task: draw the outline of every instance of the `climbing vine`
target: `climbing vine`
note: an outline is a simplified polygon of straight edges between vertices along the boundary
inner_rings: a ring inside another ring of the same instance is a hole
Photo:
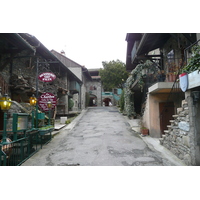
[[[185,72],[190,73],[194,71],[199,70],[200,72],[200,46],[198,45],[196,45],[191,49],[192,53],[191,58],[188,60],[188,64],[182,69],[182,73]]]
[[[144,84],[144,79],[147,75],[148,74],[152,74],[159,70],[158,66],[154,65],[156,64],[148,60],[146,62],[142,64],[138,64],[135,69],[134,68],[130,74],[130,75],[126,81],[124,92],[124,112],[129,118],[134,117],[135,117],[136,114],[134,108],[134,93],[132,90],[132,86],[135,81],[138,81],[138,84],[142,91]]]

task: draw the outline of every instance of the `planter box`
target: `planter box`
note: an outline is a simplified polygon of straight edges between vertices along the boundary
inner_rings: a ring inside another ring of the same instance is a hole
[[[142,136],[143,135],[149,135],[149,129],[141,129]]]
[[[50,133],[55,129],[53,128],[48,128],[50,129],[45,129],[39,130],[41,129],[38,130],[40,135],[44,135],[48,133]]]

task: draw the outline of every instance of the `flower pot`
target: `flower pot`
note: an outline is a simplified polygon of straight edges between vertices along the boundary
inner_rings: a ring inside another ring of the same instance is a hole
[[[141,130],[142,135],[149,135],[149,129],[144,128],[142,129]]]

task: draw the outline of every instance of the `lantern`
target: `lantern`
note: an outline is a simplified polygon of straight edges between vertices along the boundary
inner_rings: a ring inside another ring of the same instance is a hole
[[[31,106],[35,106],[37,102],[37,99],[34,95],[34,93],[29,99],[30,104]]]
[[[10,97],[6,94],[4,96],[0,98],[0,105],[2,110],[5,111],[9,110],[11,106],[11,101]]]
[[[50,101],[47,102],[47,107],[50,109],[52,106],[52,102]]]

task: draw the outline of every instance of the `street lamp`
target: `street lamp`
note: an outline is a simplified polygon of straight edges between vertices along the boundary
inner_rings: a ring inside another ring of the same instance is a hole
[[[32,130],[34,127],[34,106],[36,105],[37,101],[37,99],[34,95],[34,93],[29,99],[30,105],[33,106],[32,113]]]
[[[6,130],[7,126],[7,111],[10,109],[11,105],[11,101],[10,97],[6,94],[0,98],[0,105],[1,109],[4,113],[4,117],[3,132],[3,139],[2,137],[3,143],[6,143],[7,142],[6,137],[7,139],[7,134]]]
[[[47,104],[47,106],[49,110],[49,118],[48,125],[50,125],[50,110],[52,106],[52,102],[50,101],[48,101]]]

